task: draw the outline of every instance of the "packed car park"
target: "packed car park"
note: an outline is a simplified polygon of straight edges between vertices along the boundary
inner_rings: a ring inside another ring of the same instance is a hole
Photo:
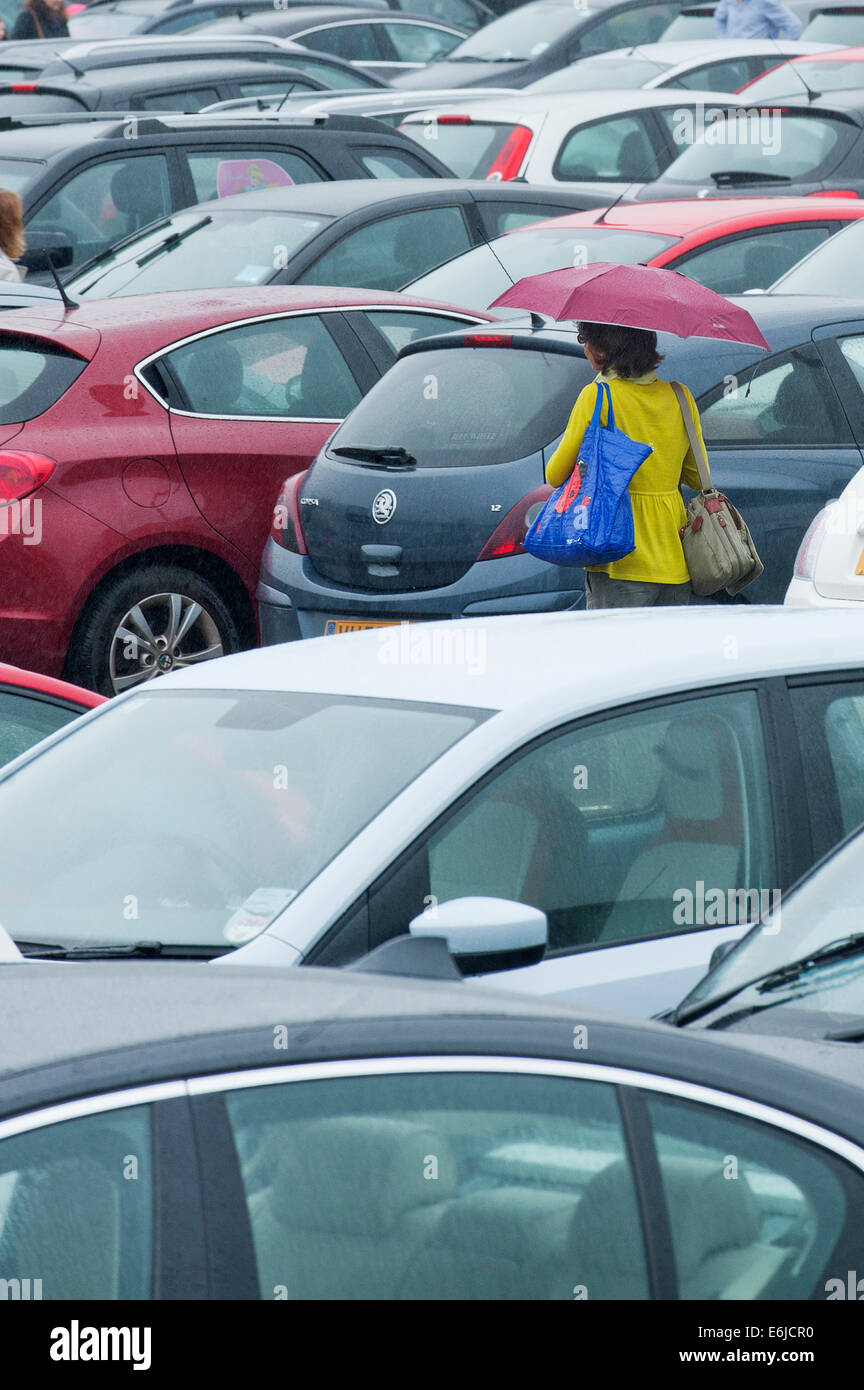
[[[694,1304],[683,1347],[724,1326],[742,1349],[760,1320],[819,1326],[814,1303],[864,1296],[864,925],[864,154],[864,7],[803,0],[591,0],[91,0],[27,0],[0,13],[0,646],[0,1299],[59,1301],[116,1324],[115,1304],[218,1300],[578,1301]]]

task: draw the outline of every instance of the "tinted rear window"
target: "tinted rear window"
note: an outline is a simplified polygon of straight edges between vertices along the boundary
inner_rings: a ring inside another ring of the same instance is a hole
[[[9,334],[0,334],[0,424],[24,422],[41,415],[55,403],[83,371],[86,361],[50,344]]]
[[[407,123],[400,127],[400,131],[431,152],[460,178],[485,178],[505,144],[514,132],[520,129],[519,125],[507,123],[479,122],[451,124],[439,121],[427,127],[425,122]]]
[[[399,360],[362,401],[332,438],[334,447],[385,447],[398,443],[416,458],[420,468],[470,467],[522,459],[552,443],[562,433],[578,393],[595,375],[583,357],[531,350],[480,347],[447,349],[413,354]]]
[[[719,117],[702,132],[697,120],[688,128],[685,111],[676,116],[672,137],[688,146],[666,171],[665,178],[675,182],[733,187],[765,180],[781,188],[783,182],[818,179],[832,170],[848,150],[858,133],[854,125],[832,118],[767,108],[762,110],[744,110]]]

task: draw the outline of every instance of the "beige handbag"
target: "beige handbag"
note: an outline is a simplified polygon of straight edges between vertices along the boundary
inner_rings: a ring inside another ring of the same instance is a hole
[[[687,521],[680,534],[694,594],[704,597],[712,596],[724,588],[733,596],[762,574],[764,569],[746,523],[726,496],[712,487],[707,456],[704,445],[695,428],[684,389],[679,382],[671,382],[672,388],[677,398],[700,480],[701,490],[687,505]]]

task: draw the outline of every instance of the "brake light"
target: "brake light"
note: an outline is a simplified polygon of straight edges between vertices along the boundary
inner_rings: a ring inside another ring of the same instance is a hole
[[[20,93],[25,92],[34,92],[38,90],[38,84],[34,83],[19,83],[11,85],[11,91]]]
[[[56,465],[50,458],[35,453],[12,451],[2,451],[0,455],[0,505],[9,504],[22,499],[38,489],[49,477]]]
[[[505,181],[515,178],[519,171],[522,162],[532,138],[532,132],[530,128],[518,126],[512,130],[485,176],[486,180]]]
[[[469,115],[457,115],[442,115],[437,118],[437,125],[469,125],[473,123]]]
[[[308,475],[309,470],[304,470],[301,474],[290,477],[284,482],[274,510],[271,528],[271,538],[284,549],[298,554],[307,554],[300,520],[299,505],[300,490]]]
[[[554,490],[550,485],[543,485],[529,493],[510,509],[484,545],[478,557],[478,561],[500,558],[524,553],[523,541],[528,528],[535,519],[540,508]]]
[[[479,333],[464,336],[463,341],[464,346],[477,346],[510,347],[513,342],[513,334],[486,334]]]
[[[825,534],[828,517],[828,507],[824,507],[816,516],[810,524],[802,540],[797,553],[794,565],[794,573],[797,578],[812,580],[814,576],[815,567]]]
[[[816,193],[811,193],[805,196],[811,196],[823,198],[853,198],[857,199],[859,196],[855,190],[845,189],[829,189],[821,190]]]

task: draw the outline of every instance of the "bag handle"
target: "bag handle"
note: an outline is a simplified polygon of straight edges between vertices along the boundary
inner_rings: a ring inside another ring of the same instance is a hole
[[[597,388],[597,397],[590,425],[596,428],[600,427],[600,417],[604,395],[605,394],[608,408],[607,419],[607,428],[614,428],[614,413],[612,404],[611,393],[608,383],[597,380],[596,384]]]
[[[689,443],[692,452],[699,477],[702,492],[707,492],[712,490],[709,465],[704,443],[695,427],[683,386],[680,382],[672,381],[670,384],[678,402]]]

